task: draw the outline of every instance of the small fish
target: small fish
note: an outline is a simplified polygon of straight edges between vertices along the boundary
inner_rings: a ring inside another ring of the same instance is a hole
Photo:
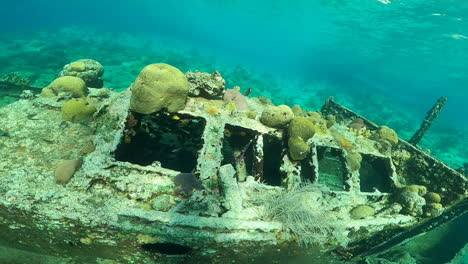
[[[10,137],[10,134],[7,132],[0,129],[0,136],[6,137]]]
[[[248,88],[244,94],[244,96],[249,96],[252,91],[252,88]]]
[[[33,114],[28,114],[27,117],[29,120],[40,120],[37,118],[33,118],[38,114],[36,113],[31,113]]]
[[[40,139],[48,144],[52,144],[55,143],[51,140],[49,140],[45,138],[42,138]]]
[[[180,120],[181,118],[177,115],[175,115],[171,117],[173,118],[171,119],[176,120]]]

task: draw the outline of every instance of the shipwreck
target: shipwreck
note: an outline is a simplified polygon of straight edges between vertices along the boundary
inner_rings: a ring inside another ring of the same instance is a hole
[[[23,92],[22,99],[0,109],[0,220],[0,234],[15,248],[47,253],[56,257],[71,256],[64,261],[83,261],[103,263],[178,263],[182,261],[217,263],[229,258],[244,263],[253,262],[268,255],[271,259],[297,255],[329,257],[335,259],[358,260],[383,251],[410,237],[426,232],[465,214],[468,182],[466,176],[402,139],[390,128],[378,125],[329,98],[319,111],[307,111],[298,106],[275,106],[267,97],[248,97],[235,88],[226,90],[220,73],[182,72],[167,64],[152,64],[144,69],[129,89],[119,93],[102,87],[102,72],[97,62],[81,60],[66,65],[58,78],[40,92]]]

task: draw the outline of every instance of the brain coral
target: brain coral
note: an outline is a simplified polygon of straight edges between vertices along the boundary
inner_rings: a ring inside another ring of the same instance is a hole
[[[260,121],[265,125],[271,127],[277,128],[281,128],[287,126],[291,121],[294,117],[294,114],[290,107],[286,105],[281,105],[277,106],[271,106],[265,109],[262,114],[260,118]]]
[[[50,84],[47,87],[43,88],[41,95],[44,97],[53,97],[61,93],[69,93],[72,97],[77,98],[84,97],[88,94],[88,89],[85,82],[81,79],[77,77],[69,76],[64,76],[56,79]]]
[[[299,137],[306,141],[310,138],[314,136],[315,132],[315,127],[314,125],[308,118],[304,117],[295,117],[289,124],[288,128],[288,132],[290,137]]]
[[[148,114],[165,109],[170,112],[176,112],[183,109],[185,105],[189,91],[189,85],[186,76],[178,69],[165,63],[159,63],[157,64],[152,64],[145,67],[131,86],[132,93],[130,106],[131,110],[143,114]]]
[[[374,135],[373,136],[374,139],[379,139],[386,140],[393,144],[394,145],[398,143],[398,136],[396,132],[392,129],[386,126],[380,126],[376,134]]]
[[[63,104],[61,109],[62,115],[62,119],[66,121],[75,121],[88,120],[92,118],[94,113],[96,112],[96,107],[88,102],[85,98],[81,98],[77,99],[72,99],[67,101]]]

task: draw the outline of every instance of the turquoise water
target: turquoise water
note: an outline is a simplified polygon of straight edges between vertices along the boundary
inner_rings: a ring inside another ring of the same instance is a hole
[[[426,112],[440,96],[448,96],[449,102],[420,146],[457,169],[467,162],[468,110],[467,106],[468,60],[468,1],[392,1],[388,4],[376,0],[362,1],[276,1],[222,1],[199,0],[195,1],[139,1],[127,2],[104,1],[92,2],[71,0],[66,2],[52,1],[13,1],[2,4],[0,73],[15,71],[25,74],[39,87],[47,85],[63,65],[75,59],[89,57],[99,61],[106,67],[105,86],[122,90],[127,88],[144,65],[154,62],[165,61],[185,70],[219,71],[228,81],[228,86],[240,85],[242,89],[253,88],[254,95],[267,95],[277,103],[300,104],[310,109],[318,109],[328,96],[335,96],[338,101],[379,124],[385,124],[395,128],[402,138],[409,139],[418,127]]]
[[[426,113],[440,96],[448,96],[448,102],[439,117],[421,143],[421,147],[456,169],[468,162],[468,39],[468,0],[350,0],[346,1],[326,0],[291,1],[281,0],[185,0],[173,1],[145,0],[123,1],[98,0],[38,1],[2,1],[0,11],[0,76],[9,72],[16,72],[29,79],[34,87],[41,88],[49,84],[66,63],[83,58],[90,58],[101,62],[105,68],[104,82],[106,87],[121,91],[130,85],[144,66],[156,62],[170,63],[182,70],[219,71],[227,81],[227,87],[240,86],[243,91],[252,88],[254,96],[263,95],[270,97],[276,104],[301,105],[310,110],[318,110],[326,98],[333,95],[337,101],[381,125],[387,125],[395,129],[402,138],[409,139],[418,128]],[[16,91],[0,91],[0,105],[10,103],[18,99]]]

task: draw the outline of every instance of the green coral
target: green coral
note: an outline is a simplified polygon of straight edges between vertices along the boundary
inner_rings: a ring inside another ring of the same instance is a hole
[[[295,136],[297,137],[291,137],[288,141],[288,143],[289,153],[292,160],[302,160],[306,158],[310,151],[310,147],[302,138]]]
[[[402,188],[401,192],[414,192],[421,196],[422,196],[426,195],[427,191],[427,190],[426,186],[420,185],[410,185]]]
[[[43,88],[41,95],[44,97],[53,97],[61,93],[69,93],[72,97],[77,98],[85,97],[88,93],[88,89],[85,82],[81,78],[70,76],[64,76],[56,79],[50,84],[47,87]]]
[[[288,127],[288,131],[289,135],[290,138],[297,137],[299,137],[306,141],[310,138],[314,136],[315,132],[315,127],[314,125],[308,118],[304,117],[295,117],[290,123]]]
[[[175,112],[184,109],[189,91],[189,84],[187,78],[178,68],[163,63],[147,65],[141,72],[131,87],[132,94],[130,106],[131,110],[143,114],[148,114],[165,109],[169,112]]]
[[[65,102],[62,106],[61,111],[62,115],[62,119],[66,121],[76,121],[87,120],[91,119],[96,111],[96,107],[88,102],[86,98],[79,98],[77,99],[72,99]]]
[[[428,192],[424,197],[427,203],[440,203],[441,201],[441,197],[438,193],[432,192]]]
[[[271,127],[278,128],[282,128],[287,126],[291,121],[294,117],[294,114],[289,106],[285,105],[281,105],[277,106],[272,106],[265,109],[262,114],[260,118],[260,121],[265,125]]]
[[[308,119],[313,123],[315,130],[316,133],[320,135],[326,135],[328,131],[328,124],[327,120],[323,119],[321,113],[319,112],[308,112],[307,115]]]
[[[303,110],[301,106],[296,104],[297,105],[295,105],[291,108],[295,116],[302,116],[303,114]]]
[[[366,217],[371,216],[375,214],[375,210],[371,206],[365,205],[361,205],[354,208],[350,211],[350,215],[352,219],[361,219]]]

